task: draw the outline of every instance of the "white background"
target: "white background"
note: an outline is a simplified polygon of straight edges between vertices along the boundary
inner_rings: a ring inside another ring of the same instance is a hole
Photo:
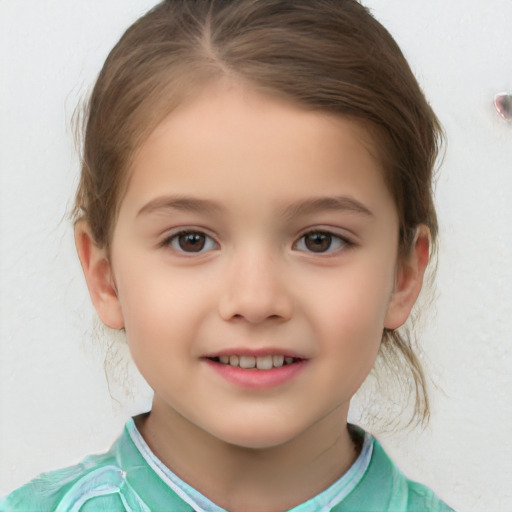
[[[126,397],[113,379],[109,394],[102,363],[102,347],[106,342],[93,327],[93,315],[74,251],[71,226],[67,217],[77,179],[77,164],[70,128],[70,117],[79,99],[85,97],[107,53],[127,26],[155,2],[150,0],[0,0],[0,491],[5,493],[43,471],[75,463],[87,454],[107,450],[128,416],[148,408],[148,391],[119,363],[115,371],[134,396]],[[441,244],[436,308],[421,338],[434,384],[432,395],[433,417],[427,430],[404,430],[380,436],[387,449],[407,475],[428,485],[459,511],[512,511],[512,349],[512,126],[500,118],[493,107],[494,93],[512,89],[512,0],[366,0],[366,4],[398,40],[447,131],[448,148],[436,192],[441,226]]]

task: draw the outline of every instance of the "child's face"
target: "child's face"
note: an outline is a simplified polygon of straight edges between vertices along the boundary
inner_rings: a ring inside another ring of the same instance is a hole
[[[112,282],[117,295],[95,302],[101,317],[113,327],[124,326],[135,362],[155,393],[155,406],[223,441],[250,447],[276,446],[297,437],[319,424],[345,420],[350,399],[370,371],[378,351],[383,327],[394,328],[404,321],[416,296],[409,298],[407,272],[397,272],[398,217],[368,134],[353,121],[303,109],[240,87],[217,86],[175,111],[155,130],[137,154],[112,239],[111,252]],[[282,363],[282,356],[295,358],[291,364],[269,370],[236,368],[219,360],[244,356],[243,364],[251,364],[257,356],[259,364]]]

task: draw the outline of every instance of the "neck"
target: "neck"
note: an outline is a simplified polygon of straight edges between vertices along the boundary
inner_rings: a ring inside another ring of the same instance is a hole
[[[137,419],[138,429],[156,456],[178,476],[222,508],[235,512],[278,512],[292,508],[320,493],[346,472],[357,458],[357,452],[346,426],[348,407],[332,414],[295,438],[281,445],[259,449],[241,447],[222,441],[189,422],[175,411],[160,407],[156,400],[150,414]]]

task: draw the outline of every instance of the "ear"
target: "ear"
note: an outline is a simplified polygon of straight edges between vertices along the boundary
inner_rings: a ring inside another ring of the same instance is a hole
[[[100,318],[105,325],[114,329],[122,329],[124,326],[124,320],[119,300],[118,298],[112,268],[106,250],[95,244],[88,223],[82,220],[76,223],[74,229],[75,243],[92,302]]]
[[[418,297],[422,287],[424,274],[429,261],[430,233],[428,227],[424,225],[420,225],[417,229],[414,241],[410,253],[406,259],[398,264],[395,280],[395,286],[386,315],[384,324],[385,328],[392,330],[396,329],[405,323]]]

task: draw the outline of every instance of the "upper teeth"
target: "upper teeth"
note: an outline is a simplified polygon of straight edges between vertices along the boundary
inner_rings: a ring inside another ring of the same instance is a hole
[[[284,363],[291,364],[295,360],[291,357],[286,357],[283,355],[274,355],[258,356],[258,357],[242,355],[243,356],[233,355],[229,356],[227,355],[219,356],[219,361],[224,364],[228,364],[232,366],[247,369],[256,368],[260,370],[268,370],[277,367],[281,367]]]

